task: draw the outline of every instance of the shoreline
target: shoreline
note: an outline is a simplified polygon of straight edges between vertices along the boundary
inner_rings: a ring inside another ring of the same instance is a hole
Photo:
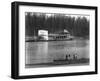
[[[72,66],[85,65],[89,65],[89,59],[84,59],[86,58],[82,59],[73,60],[65,61],[67,60],[60,61],[60,60],[49,63],[45,63],[33,64],[25,64],[25,68],[29,68],[38,67],[50,67],[48,66],[52,67],[57,66],[61,66],[65,65],[68,66]]]
[[[75,39],[67,39],[65,40],[25,40],[25,42],[45,42],[56,41],[70,41]]]

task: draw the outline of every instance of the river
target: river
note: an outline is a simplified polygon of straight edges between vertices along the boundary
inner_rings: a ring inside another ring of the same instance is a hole
[[[81,58],[89,58],[89,40],[72,40],[68,41],[58,41],[42,42],[25,42],[25,63],[28,64],[48,63],[53,62],[53,60],[65,59],[66,57],[66,55],[70,55],[71,57],[69,58],[74,58],[72,56],[74,55],[72,54],[77,54],[78,59]]]

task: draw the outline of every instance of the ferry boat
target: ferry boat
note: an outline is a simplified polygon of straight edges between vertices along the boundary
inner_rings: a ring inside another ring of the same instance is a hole
[[[26,38],[26,41],[59,41],[72,40],[74,37],[70,35],[70,34],[67,30],[65,31],[64,29],[64,32],[56,33],[49,33],[49,35],[47,30],[39,30],[38,35],[39,36],[35,36]]]

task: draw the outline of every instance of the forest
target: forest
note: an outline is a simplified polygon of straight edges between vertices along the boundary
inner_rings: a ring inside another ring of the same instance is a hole
[[[77,16],[77,18],[69,16],[67,16],[64,14],[52,14],[48,16],[47,13],[43,13],[25,12],[25,32],[26,36],[34,36],[34,34],[37,35],[38,30],[48,30],[49,33],[58,33],[64,30],[65,29],[69,31],[71,35],[77,37],[81,37],[86,38],[84,37],[89,37],[89,19],[87,19],[84,15],[83,17]]]

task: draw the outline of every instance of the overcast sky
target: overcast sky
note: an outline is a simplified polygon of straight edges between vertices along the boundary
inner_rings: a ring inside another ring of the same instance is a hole
[[[65,13],[67,14],[61,14],[62,15],[73,17],[77,18],[80,17],[82,18],[83,17],[87,18],[89,21],[90,17],[89,15],[81,14],[69,14]],[[41,15],[44,14],[49,17],[55,15],[56,13],[46,13],[34,12],[28,12],[24,14],[27,15],[27,13],[30,13],[31,16],[35,14],[37,15]],[[57,13],[59,16],[60,14]]]

